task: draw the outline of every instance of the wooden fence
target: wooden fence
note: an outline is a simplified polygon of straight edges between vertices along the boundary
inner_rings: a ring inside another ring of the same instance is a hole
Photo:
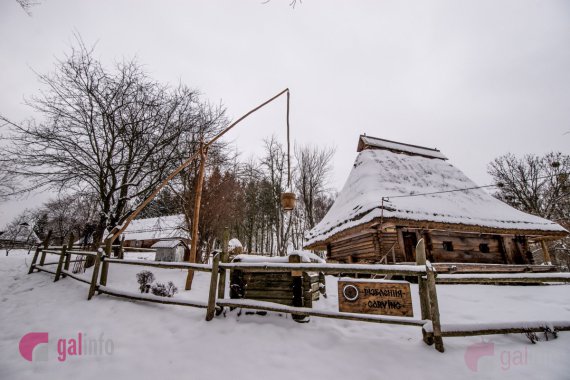
[[[69,277],[89,285],[88,300],[92,298],[96,292],[127,299],[200,308],[206,308],[206,320],[210,321],[226,307],[251,309],[284,313],[289,313],[295,316],[307,316],[421,327],[424,342],[429,345],[434,344],[437,351],[444,352],[443,337],[535,332],[546,331],[570,331],[570,321],[487,324],[478,325],[446,324],[441,323],[436,283],[473,284],[504,284],[523,283],[570,282],[570,273],[518,273],[450,274],[438,275],[433,265],[426,261],[424,243],[421,239],[416,249],[417,265],[349,264],[227,262],[227,251],[217,254],[213,257],[212,264],[170,263],[123,259],[110,257],[112,249],[109,245],[95,252],[70,249],[65,245],[56,247],[46,245],[38,246],[34,254],[29,273],[35,270],[46,272],[54,275],[56,281],[63,277]],[[401,276],[417,278],[421,314],[420,318],[373,315],[318,310],[310,308],[290,306],[248,299],[225,299],[225,281],[227,272],[235,269],[250,272],[290,272],[294,276],[302,276],[302,272],[320,272],[326,274],[363,274],[375,276]],[[109,265],[129,265],[168,269],[182,269],[211,272],[210,284],[207,302],[183,300],[124,291],[107,286]],[[75,274],[68,269],[74,255],[81,257],[93,257],[94,263],[91,278]],[[45,262],[47,254],[58,255],[58,260],[54,262]],[[53,265],[57,265],[56,270],[48,269]]]

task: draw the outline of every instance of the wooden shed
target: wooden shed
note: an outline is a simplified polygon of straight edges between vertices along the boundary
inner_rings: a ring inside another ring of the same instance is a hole
[[[415,246],[420,238],[425,238],[427,258],[433,262],[447,262],[513,264],[533,264],[533,258],[529,248],[530,243],[541,242],[545,261],[550,261],[545,241],[559,239],[568,235],[568,231],[556,223],[517,210],[495,198],[485,190],[479,187],[449,162],[439,150],[370,137],[363,135],[359,139],[355,163],[346,183],[326,216],[308,234],[306,249],[326,250],[328,259],[340,262],[379,262],[390,263],[415,261]]]
[[[156,250],[155,261],[178,262],[184,261],[185,253],[188,248],[186,244],[181,240],[179,239],[172,240],[166,240],[158,241],[150,247]]]

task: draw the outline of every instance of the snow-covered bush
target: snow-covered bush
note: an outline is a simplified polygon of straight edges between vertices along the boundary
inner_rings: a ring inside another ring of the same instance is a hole
[[[176,292],[177,294],[178,290],[176,286],[170,281],[167,285],[158,282],[152,285],[151,290],[152,294],[159,296],[166,297],[172,297]]]
[[[137,280],[139,284],[139,290],[143,293],[147,292],[147,294],[151,283],[153,282],[155,278],[153,273],[149,271],[145,270],[136,274]]]

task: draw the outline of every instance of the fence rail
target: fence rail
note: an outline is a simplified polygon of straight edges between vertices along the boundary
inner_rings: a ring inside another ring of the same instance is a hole
[[[444,352],[443,337],[469,336],[480,335],[552,331],[570,331],[570,321],[540,322],[522,322],[486,324],[441,324],[436,284],[513,284],[528,283],[535,284],[555,282],[570,283],[570,273],[559,273],[547,272],[543,267],[544,273],[520,273],[520,268],[504,268],[496,267],[496,272],[490,274],[491,266],[480,269],[464,266],[458,271],[438,275],[433,265],[426,261],[424,243],[422,238],[416,248],[416,263],[396,265],[376,264],[331,264],[299,263],[300,258],[294,263],[226,262],[230,259],[225,248],[224,252],[215,254],[211,264],[154,262],[110,257],[113,246],[106,244],[106,253],[101,249],[97,252],[69,249],[67,245],[59,246],[48,246],[47,242],[36,248],[29,272],[36,270],[55,275],[54,283],[62,277],[68,277],[89,285],[88,300],[97,293],[133,300],[206,309],[206,320],[211,320],[225,308],[241,308],[292,314],[294,316],[309,316],[367,322],[422,327],[423,341],[429,345],[435,344],[435,348],[440,352]],[[238,270],[248,272],[290,272],[293,277],[302,276],[302,272],[320,272],[324,274],[358,274],[417,277],[420,302],[421,318],[382,316],[330,311],[296,306],[287,306],[275,303],[248,299],[225,299],[224,294],[227,271]],[[184,269],[211,273],[209,293],[207,301],[188,300],[130,292],[112,288],[107,286],[109,265],[128,265],[167,269]],[[78,275],[69,271],[69,263],[82,260],[71,260],[72,255],[94,258],[93,272],[90,277]],[[45,262],[47,253],[60,256],[57,262]],[[57,270],[52,270],[47,267],[57,265]]]

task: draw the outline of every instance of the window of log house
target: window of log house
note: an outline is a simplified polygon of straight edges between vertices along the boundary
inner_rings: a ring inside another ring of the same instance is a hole
[[[443,241],[443,249],[446,251],[452,251],[454,250],[453,245],[454,244],[450,241]]]
[[[490,252],[489,249],[489,245],[486,243],[481,243],[480,245],[479,243],[479,248],[480,252],[484,253],[488,253]]]

